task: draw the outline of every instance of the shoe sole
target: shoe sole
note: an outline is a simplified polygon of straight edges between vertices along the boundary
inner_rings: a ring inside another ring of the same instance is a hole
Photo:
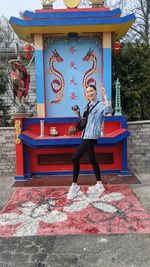
[[[75,198],[80,190],[80,187],[79,189],[76,193],[75,196],[73,196],[72,198],[68,198],[67,196],[67,200],[71,200]]]

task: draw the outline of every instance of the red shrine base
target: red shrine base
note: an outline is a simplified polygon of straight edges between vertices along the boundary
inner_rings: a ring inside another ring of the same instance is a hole
[[[58,176],[36,177],[35,177],[26,181],[15,181],[13,185],[15,187],[29,187],[34,186],[32,187],[39,186],[68,186],[71,184],[72,180],[72,176],[71,175],[65,176],[67,175],[61,176],[63,175],[56,175]],[[101,175],[102,183],[105,184],[139,184],[141,183],[138,179],[134,174],[126,176],[124,174],[123,176],[116,174],[103,174]],[[95,176],[90,174],[91,175],[86,175],[88,174],[84,175],[80,175],[78,180],[78,184],[81,185],[94,185],[95,183]]]
[[[0,213],[0,237],[8,238],[14,236],[40,236],[76,234],[116,234],[139,233],[150,233],[150,216],[143,208],[133,192],[128,185],[105,185],[105,192],[99,195],[93,197],[87,194],[87,186],[81,186],[81,190],[73,201],[65,199],[69,187],[43,187],[17,188],[16,190],[7,204]]]

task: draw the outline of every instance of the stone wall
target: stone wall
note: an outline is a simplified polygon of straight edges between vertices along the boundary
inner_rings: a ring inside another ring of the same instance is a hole
[[[14,128],[12,127],[0,127],[0,175],[6,175],[6,176],[15,174],[15,152],[14,135]]]
[[[134,172],[141,173],[150,173],[150,121],[138,121],[136,122],[128,122],[128,128],[130,132],[131,136],[128,139],[128,168]]]
[[[128,128],[130,132],[131,136],[128,139],[128,166],[130,171],[135,173],[150,173],[150,121],[139,121],[137,122],[128,122]],[[14,175],[15,173],[15,153],[14,136],[13,127],[5,127],[7,128],[0,127],[0,175]]]

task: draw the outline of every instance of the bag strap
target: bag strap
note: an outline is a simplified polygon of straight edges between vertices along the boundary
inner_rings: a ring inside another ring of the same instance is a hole
[[[88,114],[86,115],[90,115],[89,114],[95,107],[100,101],[97,101],[95,105],[91,107],[93,108],[89,109]]]
[[[92,107],[88,112],[86,117],[88,120],[88,116],[89,114],[95,107],[100,101],[97,101],[95,105],[93,106]],[[82,138],[83,138],[85,131],[86,127],[85,125],[85,129],[84,127]],[[86,123],[87,125],[87,120]]]

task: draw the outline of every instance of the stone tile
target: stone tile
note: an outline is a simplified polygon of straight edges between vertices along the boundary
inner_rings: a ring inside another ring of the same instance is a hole
[[[29,267],[49,267],[101,267],[148,267],[150,262],[150,235],[139,235],[130,234],[126,235],[105,235],[95,236],[91,235],[87,236],[63,236],[41,237],[32,237],[5,239],[0,239],[0,245],[3,245],[3,251],[0,250],[0,266]],[[44,249],[45,252],[35,253],[34,249],[30,255],[27,250],[25,252],[26,247],[30,247],[31,245],[35,248],[36,247],[41,250]],[[18,248],[20,245],[20,253],[18,253]]]

